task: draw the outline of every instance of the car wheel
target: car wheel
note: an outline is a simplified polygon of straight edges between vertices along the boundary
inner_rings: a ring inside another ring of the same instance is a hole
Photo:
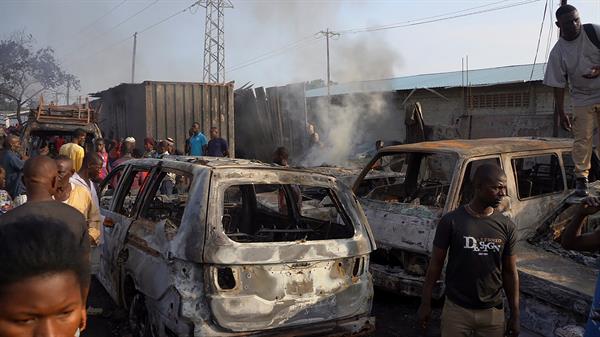
[[[135,337],[155,337],[156,335],[154,332],[145,302],[144,296],[140,293],[136,293],[131,302],[129,308],[129,323],[132,334]]]

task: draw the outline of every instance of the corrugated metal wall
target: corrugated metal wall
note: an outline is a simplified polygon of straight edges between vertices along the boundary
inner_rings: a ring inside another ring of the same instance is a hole
[[[200,123],[202,132],[209,138],[209,132],[211,125],[219,128],[221,135],[229,144],[231,154],[235,154],[234,124],[233,84],[212,84],[181,82],[163,82],[147,81],[140,84],[123,84],[96,94],[101,97],[102,110],[100,118],[101,127],[107,137],[120,138],[131,136],[136,137],[138,149],[143,146],[143,138],[150,136],[157,140],[164,139],[170,137],[174,139],[178,150],[183,151],[188,132],[194,121]]]

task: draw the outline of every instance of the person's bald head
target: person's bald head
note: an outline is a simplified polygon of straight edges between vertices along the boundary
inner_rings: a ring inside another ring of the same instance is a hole
[[[73,161],[68,157],[63,155],[59,155],[55,160],[57,166],[58,172],[58,180],[59,178],[58,186],[64,186],[69,183],[69,179],[75,172],[73,166]]]
[[[50,200],[56,191],[58,179],[58,171],[56,162],[48,156],[37,156],[27,160],[24,165],[23,172],[23,180],[27,190],[28,199],[33,199],[36,201]]]
[[[503,197],[506,196],[506,191],[507,177],[503,170],[499,166],[491,164],[483,164],[476,169],[473,180],[475,188],[475,197],[481,205],[493,207],[497,207],[501,202]]]

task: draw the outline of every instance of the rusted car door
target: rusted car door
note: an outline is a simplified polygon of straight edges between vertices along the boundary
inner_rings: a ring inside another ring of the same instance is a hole
[[[368,219],[376,241],[381,248],[394,248],[419,253],[425,253],[430,251],[436,224],[445,209],[447,200],[452,195],[455,170],[458,164],[458,158],[451,153],[391,152],[380,152],[362,172],[355,183],[353,190],[358,197]]]
[[[527,238],[534,234],[537,227],[543,219],[549,215],[551,210],[555,209],[571,192],[568,188],[565,175],[562,156],[558,152],[552,151],[513,153],[504,155],[503,164],[507,173],[509,193],[511,200],[511,215],[517,226],[519,238]]]
[[[104,217],[102,250],[100,256],[100,266],[99,279],[114,300],[118,303],[119,273],[123,243],[131,222],[135,219],[139,201],[144,191],[144,186],[150,172],[150,168],[127,166],[123,165],[116,168],[103,182],[100,188],[100,196],[101,212]]]

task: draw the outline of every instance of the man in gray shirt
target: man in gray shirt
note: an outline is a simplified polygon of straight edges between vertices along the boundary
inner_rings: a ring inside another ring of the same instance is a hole
[[[560,37],[550,53],[544,80],[544,84],[553,87],[557,111],[560,118],[562,127],[568,130],[572,130],[575,138],[572,154],[575,163],[576,189],[576,195],[585,197],[588,193],[587,189],[588,175],[591,164],[592,148],[592,139],[595,121],[600,121],[600,58],[600,51],[582,28],[578,12],[576,8],[570,5],[563,5],[556,10],[557,25],[560,30]],[[573,109],[573,125],[564,111],[564,91],[568,83],[569,90]],[[600,26],[592,25],[593,30],[600,37]]]

